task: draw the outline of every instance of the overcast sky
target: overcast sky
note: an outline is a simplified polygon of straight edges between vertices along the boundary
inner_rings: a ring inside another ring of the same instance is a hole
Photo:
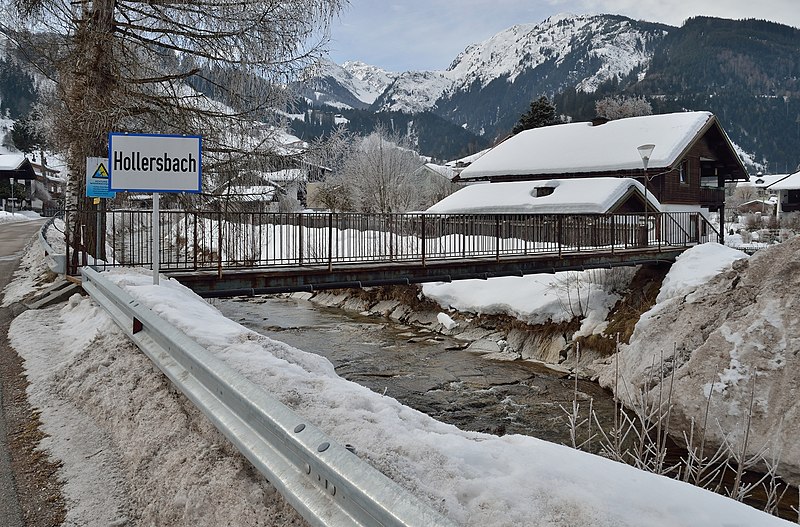
[[[503,0],[349,0],[349,5],[332,26],[331,59],[340,64],[349,60],[358,60],[393,71],[446,69],[455,57],[468,45],[479,42],[515,24],[540,22],[557,13],[588,14],[607,13],[624,15],[632,18],[679,26],[689,17],[703,15],[734,19],[755,18],[770,20],[800,28],[800,6],[797,0]]]

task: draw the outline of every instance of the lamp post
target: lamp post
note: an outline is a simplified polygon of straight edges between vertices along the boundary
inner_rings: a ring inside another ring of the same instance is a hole
[[[643,144],[637,148],[643,164],[644,170],[644,198],[645,224],[646,242],[649,246],[649,220],[648,213],[649,209],[648,196],[648,184],[647,169],[650,158],[655,146],[654,144]]]

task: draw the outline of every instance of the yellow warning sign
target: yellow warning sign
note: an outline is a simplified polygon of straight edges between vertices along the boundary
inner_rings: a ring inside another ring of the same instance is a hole
[[[107,170],[103,163],[100,163],[92,176],[93,178],[97,178],[108,179],[109,175]]]

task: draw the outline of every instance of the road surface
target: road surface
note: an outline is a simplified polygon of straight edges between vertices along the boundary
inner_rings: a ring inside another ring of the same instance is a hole
[[[0,525],[7,527],[23,527],[22,510],[19,503],[16,482],[12,471],[8,443],[8,430],[6,420],[6,415],[16,403],[9,397],[10,389],[4,375],[0,375],[0,447]],[[42,221],[23,221],[25,222],[0,223],[0,290],[5,288],[17,266],[25,248],[32,237],[41,226]],[[8,326],[13,318],[12,308],[2,307],[0,311],[0,366],[5,374],[10,372],[11,364],[16,358],[16,353],[8,346],[7,336]]]

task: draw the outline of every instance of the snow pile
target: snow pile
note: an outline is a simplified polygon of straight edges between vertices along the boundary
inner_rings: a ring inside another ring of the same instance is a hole
[[[40,215],[32,211],[21,211],[12,213],[7,211],[0,210],[0,223],[9,223],[14,222],[29,221],[40,218]]]
[[[608,293],[592,277],[607,270],[528,275],[523,277],[500,277],[487,280],[463,280],[450,283],[429,283],[422,286],[423,294],[443,307],[476,314],[507,315],[532,325],[550,322],[568,322],[575,316],[585,315],[593,320],[603,320],[619,298],[616,294]],[[570,307],[570,302],[583,301],[584,305]],[[577,283],[584,287],[582,292],[577,292]]]
[[[703,424],[707,400],[711,396],[706,440],[719,444],[727,434],[735,445],[740,445],[749,411],[751,391],[755,395],[749,442],[749,455],[766,445],[771,448],[767,457],[780,456],[780,473],[796,483],[800,481],[800,410],[797,388],[800,384],[800,303],[796,290],[800,285],[800,237],[763,250],[750,258],[737,260],[709,282],[688,293],[693,269],[717,269],[721,256],[729,262],[736,253],[727,253],[716,247],[700,246],[688,251],[667,278],[659,303],[641,317],[629,344],[623,347],[615,360],[619,367],[619,384],[614,391],[625,399],[644,390],[656,398],[662,373],[664,393],[669,389],[670,374],[674,368],[673,426],[688,428],[690,420]],[[600,375],[600,384],[614,388],[615,364],[611,364]]]
[[[741,251],[727,247],[717,243],[703,243],[679,255],[662,283],[656,302],[663,302],[673,297],[687,294],[701,285],[705,283],[724,270],[729,268],[734,261],[749,256]]]

